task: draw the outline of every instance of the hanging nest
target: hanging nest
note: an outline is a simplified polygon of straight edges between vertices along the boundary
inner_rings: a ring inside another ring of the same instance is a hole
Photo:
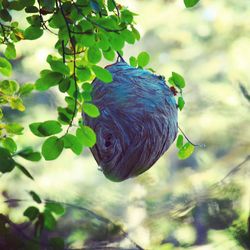
[[[177,106],[173,95],[163,78],[143,69],[131,67],[123,61],[106,67],[112,74],[113,78],[112,83],[106,84],[96,78],[93,82],[93,91],[92,93],[93,103],[100,109],[101,115],[97,118],[84,117],[85,123],[95,131],[97,136],[97,143],[91,149],[92,154],[106,177],[113,181],[122,181],[139,175],[149,169],[164,153],[170,146],[176,138],[178,128],[177,119]]]

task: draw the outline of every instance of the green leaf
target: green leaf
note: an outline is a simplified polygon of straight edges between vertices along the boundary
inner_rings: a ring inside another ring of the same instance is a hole
[[[109,41],[112,47],[115,51],[119,51],[123,49],[124,45],[124,38],[120,35],[116,33],[112,32],[114,33],[110,33],[109,36]]]
[[[137,59],[138,63],[138,66],[143,68],[144,67],[149,63],[150,57],[148,53],[146,52],[142,52],[138,55]]]
[[[36,26],[32,26],[28,27],[26,30],[25,28],[24,35],[25,39],[30,40],[34,40],[39,38],[43,35],[43,31],[40,27]]]
[[[87,52],[87,56],[89,61],[90,62],[94,64],[98,63],[101,60],[102,56],[101,52],[98,47],[94,46],[96,47],[90,47]]]
[[[14,169],[15,165],[16,165],[14,160],[12,158],[10,153],[7,149],[0,147],[0,172],[4,173],[9,172],[10,172]]]
[[[137,38],[135,39],[139,41],[140,39],[140,35],[139,31],[132,26],[132,31],[134,35],[134,37]]]
[[[39,216],[39,212],[38,208],[34,207],[35,206],[31,206],[29,207],[24,211],[23,215],[29,218],[30,221],[32,221],[38,217]]]
[[[179,74],[175,72],[172,72],[172,76],[169,79],[169,83],[176,86],[177,87],[181,89],[185,87],[185,81],[183,77]]]
[[[59,84],[59,90],[63,93],[65,93],[70,87],[70,82],[69,78],[65,78],[67,79],[63,79]]]
[[[33,191],[30,191],[29,193],[34,201],[39,204],[43,202],[42,201],[38,194]]]
[[[18,152],[18,155],[27,160],[36,162],[37,161],[41,160],[41,154],[38,152],[34,152],[32,148],[31,147],[27,147],[29,148],[26,148]]]
[[[93,11],[97,13],[101,11],[101,8],[98,2],[99,1],[94,0],[90,0],[90,5],[93,10]]]
[[[61,125],[58,121],[50,120],[49,121],[34,123],[30,124],[29,127],[32,133],[37,136],[42,137],[50,136],[61,132],[62,130]]]
[[[127,43],[132,44],[136,43],[135,42],[135,37],[132,31],[126,29],[122,31],[121,34],[121,35]]]
[[[106,59],[110,61],[113,61],[115,57],[115,51],[111,49],[110,49],[106,51],[103,51],[103,54],[105,58]]]
[[[109,83],[112,82],[113,78],[112,80],[112,74],[107,70],[100,67],[96,65],[93,65],[92,68],[93,72],[95,73],[96,77],[105,83]]]
[[[55,229],[56,225],[56,220],[52,214],[48,209],[45,209],[44,214],[44,225],[47,230],[51,230]]]
[[[86,126],[82,126],[82,127],[77,129],[76,134],[77,137],[81,142],[84,146],[90,147],[94,146],[94,145],[96,142],[96,135],[94,131],[90,127]]]
[[[116,7],[114,0],[108,0],[108,9],[109,11],[113,11]]]
[[[125,23],[129,24],[133,22],[133,13],[131,12],[127,9],[123,9],[121,12],[121,21]]]
[[[42,154],[47,161],[54,160],[59,157],[60,154],[62,153],[64,145],[63,140],[55,136],[53,136],[45,140],[45,141],[42,146]]]
[[[200,1],[198,0],[184,0],[184,3],[187,8],[189,8],[194,6]]]
[[[67,135],[63,136],[64,146],[64,148],[70,148],[76,155],[80,155],[82,152],[83,146],[79,139],[75,136],[71,134],[65,134]]]
[[[6,22],[11,22],[12,18],[7,9],[4,9],[0,10],[0,19],[1,19]]]
[[[183,135],[179,134],[181,135],[178,135],[177,141],[176,144],[177,148],[179,148],[180,149],[183,145]]]
[[[85,92],[91,93],[93,89],[93,88],[92,84],[91,84],[87,82],[86,82],[82,84],[82,88],[84,91]]]
[[[137,67],[137,59],[133,56],[132,55],[129,59],[130,65],[133,67]]]
[[[23,96],[27,95],[32,92],[32,91],[34,88],[34,84],[31,83],[27,83],[22,85],[21,86],[18,93],[19,93],[19,95]]]
[[[182,160],[186,159],[191,156],[191,155],[194,151],[194,149],[195,147],[191,144],[188,142],[187,143],[183,145],[180,149],[178,153],[178,157]]]
[[[16,57],[16,52],[14,44],[10,43],[9,42],[5,50],[5,51],[4,55],[5,53],[6,58],[11,59],[17,58]]]
[[[9,103],[11,108],[14,109],[24,112],[22,111],[25,111],[25,105],[24,107],[23,102],[21,98],[17,97],[13,96],[15,97],[11,97]]]
[[[16,163],[16,167],[25,175],[29,178],[33,180],[34,180],[33,176],[31,175],[27,169],[20,164],[18,163]]]
[[[178,107],[181,111],[182,110],[185,104],[185,102],[182,96],[178,97]]]
[[[95,118],[99,116],[100,114],[100,112],[97,106],[91,103],[84,103],[83,105],[83,109],[84,113],[85,113],[89,116]]]
[[[53,72],[57,72],[62,74],[65,75],[69,75],[70,73],[69,67],[62,62],[63,61],[57,60],[53,60],[50,54],[47,59],[47,61],[50,65]]]
[[[12,153],[13,153],[17,150],[17,146],[15,142],[12,138],[8,137],[6,138],[4,138],[2,142],[2,143],[4,147],[5,148]]]
[[[49,241],[49,245],[51,245],[52,249],[57,250],[65,249],[65,244],[63,239],[59,237],[52,237],[54,238],[50,238]]]
[[[2,57],[0,57],[0,73],[1,73],[5,76],[10,77],[12,73],[12,66],[9,61]]]
[[[55,214],[58,215],[63,215],[65,213],[65,209],[64,208],[60,203],[52,202],[47,202],[45,205],[45,209],[49,210],[50,212]]]
[[[77,78],[81,81],[85,81],[89,80],[91,76],[91,72],[89,68],[87,67],[83,67],[81,68],[77,68],[76,71]]]
[[[7,124],[5,128],[6,128],[6,131],[11,134],[21,135],[24,128],[19,124],[17,123],[9,123],[11,124]]]
[[[41,76],[42,77],[38,79],[35,84],[36,89],[40,91],[44,91],[54,86],[59,84],[63,79],[63,75],[62,74],[57,72],[53,72],[49,70],[45,70],[40,73]]]

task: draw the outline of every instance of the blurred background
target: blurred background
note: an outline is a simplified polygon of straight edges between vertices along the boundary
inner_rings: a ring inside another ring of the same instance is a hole
[[[125,48],[124,58],[128,61],[129,57],[146,50],[151,56],[150,67],[168,79],[174,70],[184,76],[187,86],[183,92],[186,103],[184,110],[179,113],[179,125],[193,142],[206,144],[206,148],[197,148],[191,158],[180,162],[177,156],[177,150],[174,144],[150,170],[138,177],[119,183],[113,183],[103,176],[89,150],[85,150],[82,156],[75,156],[70,150],[65,150],[57,160],[51,162],[41,161],[37,163],[23,162],[35,178],[33,182],[17,171],[1,176],[0,185],[0,213],[9,214],[10,218],[18,224],[26,220],[21,214],[29,202],[19,202],[17,209],[3,202],[7,198],[30,199],[25,191],[34,190],[44,198],[76,205],[87,210],[66,205],[67,213],[59,221],[55,235],[63,236],[72,248],[81,248],[84,244],[92,245],[94,249],[104,249],[106,245],[128,249],[154,249],[158,250],[179,249],[250,249],[250,236],[247,228],[250,206],[250,161],[244,161],[250,153],[250,101],[247,97],[246,90],[250,91],[250,28],[249,24],[250,4],[243,0],[202,0],[194,9],[186,9],[181,0],[128,0],[119,2],[139,14],[136,18],[137,27],[141,34],[141,42]],[[42,140],[31,133],[28,128],[29,123],[57,118],[56,105],[63,103],[63,98],[55,89],[44,93],[34,93],[25,99],[27,110],[23,113],[8,110],[8,120],[21,122],[26,127],[24,135],[17,138],[20,147],[31,145],[40,149]],[[49,32],[37,41],[23,41],[17,45],[18,59],[13,62],[15,79],[22,83],[33,82],[38,78],[40,70],[47,68],[46,58],[49,53],[53,53],[56,40]],[[15,17],[26,26],[25,20],[20,16]]]

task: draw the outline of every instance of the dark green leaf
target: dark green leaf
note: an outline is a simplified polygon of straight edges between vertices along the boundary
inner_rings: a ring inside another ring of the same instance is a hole
[[[0,19],[1,19],[6,22],[11,22],[12,18],[7,9],[4,9],[0,10]]]
[[[183,135],[179,134],[181,135],[178,135],[177,141],[176,144],[177,148],[179,148],[180,149],[183,145]]]
[[[15,166],[15,162],[12,158],[10,153],[7,149],[0,147],[0,172],[4,173],[9,172],[11,172]]]
[[[101,11],[101,8],[98,2],[99,1],[94,0],[90,0],[90,5],[93,10],[97,13]]]
[[[33,176],[31,175],[27,169],[20,164],[18,163],[16,163],[16,167],[25,175],[29,178],[33,180],[34,180]]]
[[[18,155],[22,157],[27,160],[37,162],[35,161],[39,161],[41,158],[41,154],[38,152],[34,152],[32,148],[30,147],[28,148],[26,148],[18,152]]]
[[[108,0],[108,9],[109,11],[113,11],[116,7],[114,0]]]
[[[63,140],[56,137],[57,136],[53,136],[45,140],[45,141],[42,146],[42,154],[46,160],[51,161],[49,160],[54,160],[57,158],[58,158],[62,151],[64,146]]]
[[[24,31],[24,35],[25,39],[32,40],[33,40],[37,39],[43,35],[43,30],[39,27],[35,26],[31,26],[29,27]]]
[[[60,250],[65,249],[65,247],[64,240],[62,238],[58,237],[53,237],[55,238],[51,238],[49,241],[50,246],[51,245],[53,250]]]
[[[66,79],[63,79],[59,84],[59,90],[64,93],[70,88],[70,81],[67,77]]]
[[[25,8],[25,12],[28,13],[38,13],[39,11],[39,9],[35,6],[29,6]]]
[[[82,151],[83,147],[83,146],[79,139],[75,136],[71,134],[66,134],[63,138],[64,143],[64,147],[66,148],[70,148],[76,155],[80,155]]]
[[[29,218],[30,221],[32,221],[38,217],[39,213],[39,212],[38,208],[34,207],[35,206],[31,206],[29,207],[24,211],[23,215]]]
[[[82,127],[77,129],[76,134],[77,137],[81,142],[84,146],[90,147],[94,146],[94,145],[96,142],[96,135],[95,133],[90,127],[86,126],[82,126]]]
[[[188,142],[187,143],[183,145],[180,149],[178,153],[178,157],[182,160],[186,159],[191,156],[191,155],[194,151],[194,149],[195,147],[191,144]]]
[[[144,67],[149,63],[150,57],[148,53],[146,52],[141,52],[138,56],[137,58],[138,66],[143,68]]]
[[[47,230],[51,230],[55,229],[56,225],[56,221],[54,217],[51,212],[47,209],[45,209],[44,214],[44,225]]]
[[[6,138],[4,138],[2,142],[2,143],[4,147],[5,148],[12,153],[13,153],[17,150],[17,146],[15,142],[12,138],[8,137]]]
[[[37,195],[34,191],[30,191],[29,193],[34,201],[37,203],[40,203],[38,204],[42,203],[42,201],[38,194]]]
[[[3,75],[8,77],[11,76],[12,70],[12,66],[9,61],[2,57],[0,57],[0,73],[4,74]]]
[[[85,113],[89,116],[95,118],[99,116],[100,114],[100,112],[97,106],[91,103],[84,103],[83,105],[83,109],[84,113]]]
[[[189,8],[194,6],[200,1],[198,0],[184,0],[184,3],[187,8]]]
[[[49,210],[50,212],[55,214],[58,215],[63,215],[65,213],[65,209],[64,208],[60,203],[52,202],[47,202],[45,205],[45,209]]]
[[[96,77],[105,83],[109,83],[112,82],[113,78],[112,80],[112,74],[107,70],[100,67],[96,65],[93,65],[92,68],[93,72],[95,73]]]

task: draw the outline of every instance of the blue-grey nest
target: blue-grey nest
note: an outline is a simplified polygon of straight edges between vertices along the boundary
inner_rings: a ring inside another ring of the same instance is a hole
[[[177,119],[177,106],[173,94],[163,78],[143,69],[131,67],[126,62],[118,62],[105,68],[112,73],[113,79],[112,83],[106,84],[96,78],[93,82],[93,89],[92,93],[93,103],[100,109],[101,115],[97,118],[84,117],[86,125],[92,127],[97,136],[97,143],[91,149],[92,154],[106,177],[113,181],[122,181],[139,175],[149,169],[164,153],[170,146],[176,138],[178,128]]]

